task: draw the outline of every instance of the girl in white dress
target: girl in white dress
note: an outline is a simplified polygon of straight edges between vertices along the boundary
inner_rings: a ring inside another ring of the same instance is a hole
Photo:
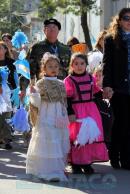
[[[30,86],[30,104],[32,116],[33,129],[32,130],[32,137],[29,146],[27,154],[26,171],[27,174],[31,174],[48,181],[66,181],[67,179],[65,173],[64,174],[65,169],[66,161],[70,146],[69,143],[69,134],[67,126],[68,126],[68,118],[66,108],[66,94],[63,82],[56,77],[58,74],[60,65],[59,60],[56,56],[52,55],[49,53],[45,53],[42,60],[42,71],[43,77],[37,82],[35,86]]]

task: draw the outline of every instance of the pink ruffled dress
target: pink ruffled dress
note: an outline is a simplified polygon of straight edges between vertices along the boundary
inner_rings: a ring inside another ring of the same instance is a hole
[[[94,162],[98,162],[107,161],[109,160],[106,146],[104,142],[104,138],[103,131],[102,122],[100,114],[96,105],[93,101],[93,94],[98,92],[100,90],[96,85],[94,78],[87,73],[84,74],[80,76],[79,76],[75,74],[74,75],[70,75],[66,77],[64,81],[68,98],[72,98],[72,107],[74,111],[74,113],[76,117],[76,122],[72,122],[69,125],[70,136],[71,148],[70,157],[71,163],[76,164],[82,165],[90,164]],[[83,122],[77,122],[79,120],[83,121],[82,120],[86,118],[92,118],[95,122],[100,132],[100,134],[96,140],[90,143],[89,142],[77,148],[74,144],[74,143],[78,138],[79,133],[82,123]]]

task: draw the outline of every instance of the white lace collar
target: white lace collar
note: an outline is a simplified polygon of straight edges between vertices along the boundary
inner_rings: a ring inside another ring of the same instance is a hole
[[[57,77],[46,77],[45,75],[44,79],[47,80],[57,80]]]

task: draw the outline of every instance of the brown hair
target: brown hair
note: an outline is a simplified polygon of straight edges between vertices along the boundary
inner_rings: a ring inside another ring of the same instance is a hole
[[[121,9],[118,15],[119,16],[119,20],[123,19],[122,18],[126,13],[130,13],[130,8],[125,8]]]
[[[60,67],[60,62],[59,58],[55,55],[52,54],[48,52],[46,52],[43,56],[41,60],[41,69],[40,76],[41,78],[44,74],[45,76],[45,69],[47,65],[48,62],[54,60],[59,64]]]
[[[80,58],[84,60],[86,64],[87,67],[88,63],[88,60],[86,55],[81,53],[76,53],[72,54],[69,67],[69,73],[71,74],[73,72],[72,67],[71,67],[73,63],[76,58]]]
[[[100,44],[101,39],[105,39],[104,38],[107,33],[107,30],[104,30],[100,32],[97,39],[95,46],[95,48],[102,52],[103,49]]]

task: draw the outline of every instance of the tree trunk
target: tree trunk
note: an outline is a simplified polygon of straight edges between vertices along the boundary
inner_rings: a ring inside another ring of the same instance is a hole
[[[92,46],[90,37],[88,25],[87,20],[87,12],[84,12],[84,10],[81,14],[81,24],[83,31],[85,39],[86,44],[87,44],[90,51],[92,50]]]

